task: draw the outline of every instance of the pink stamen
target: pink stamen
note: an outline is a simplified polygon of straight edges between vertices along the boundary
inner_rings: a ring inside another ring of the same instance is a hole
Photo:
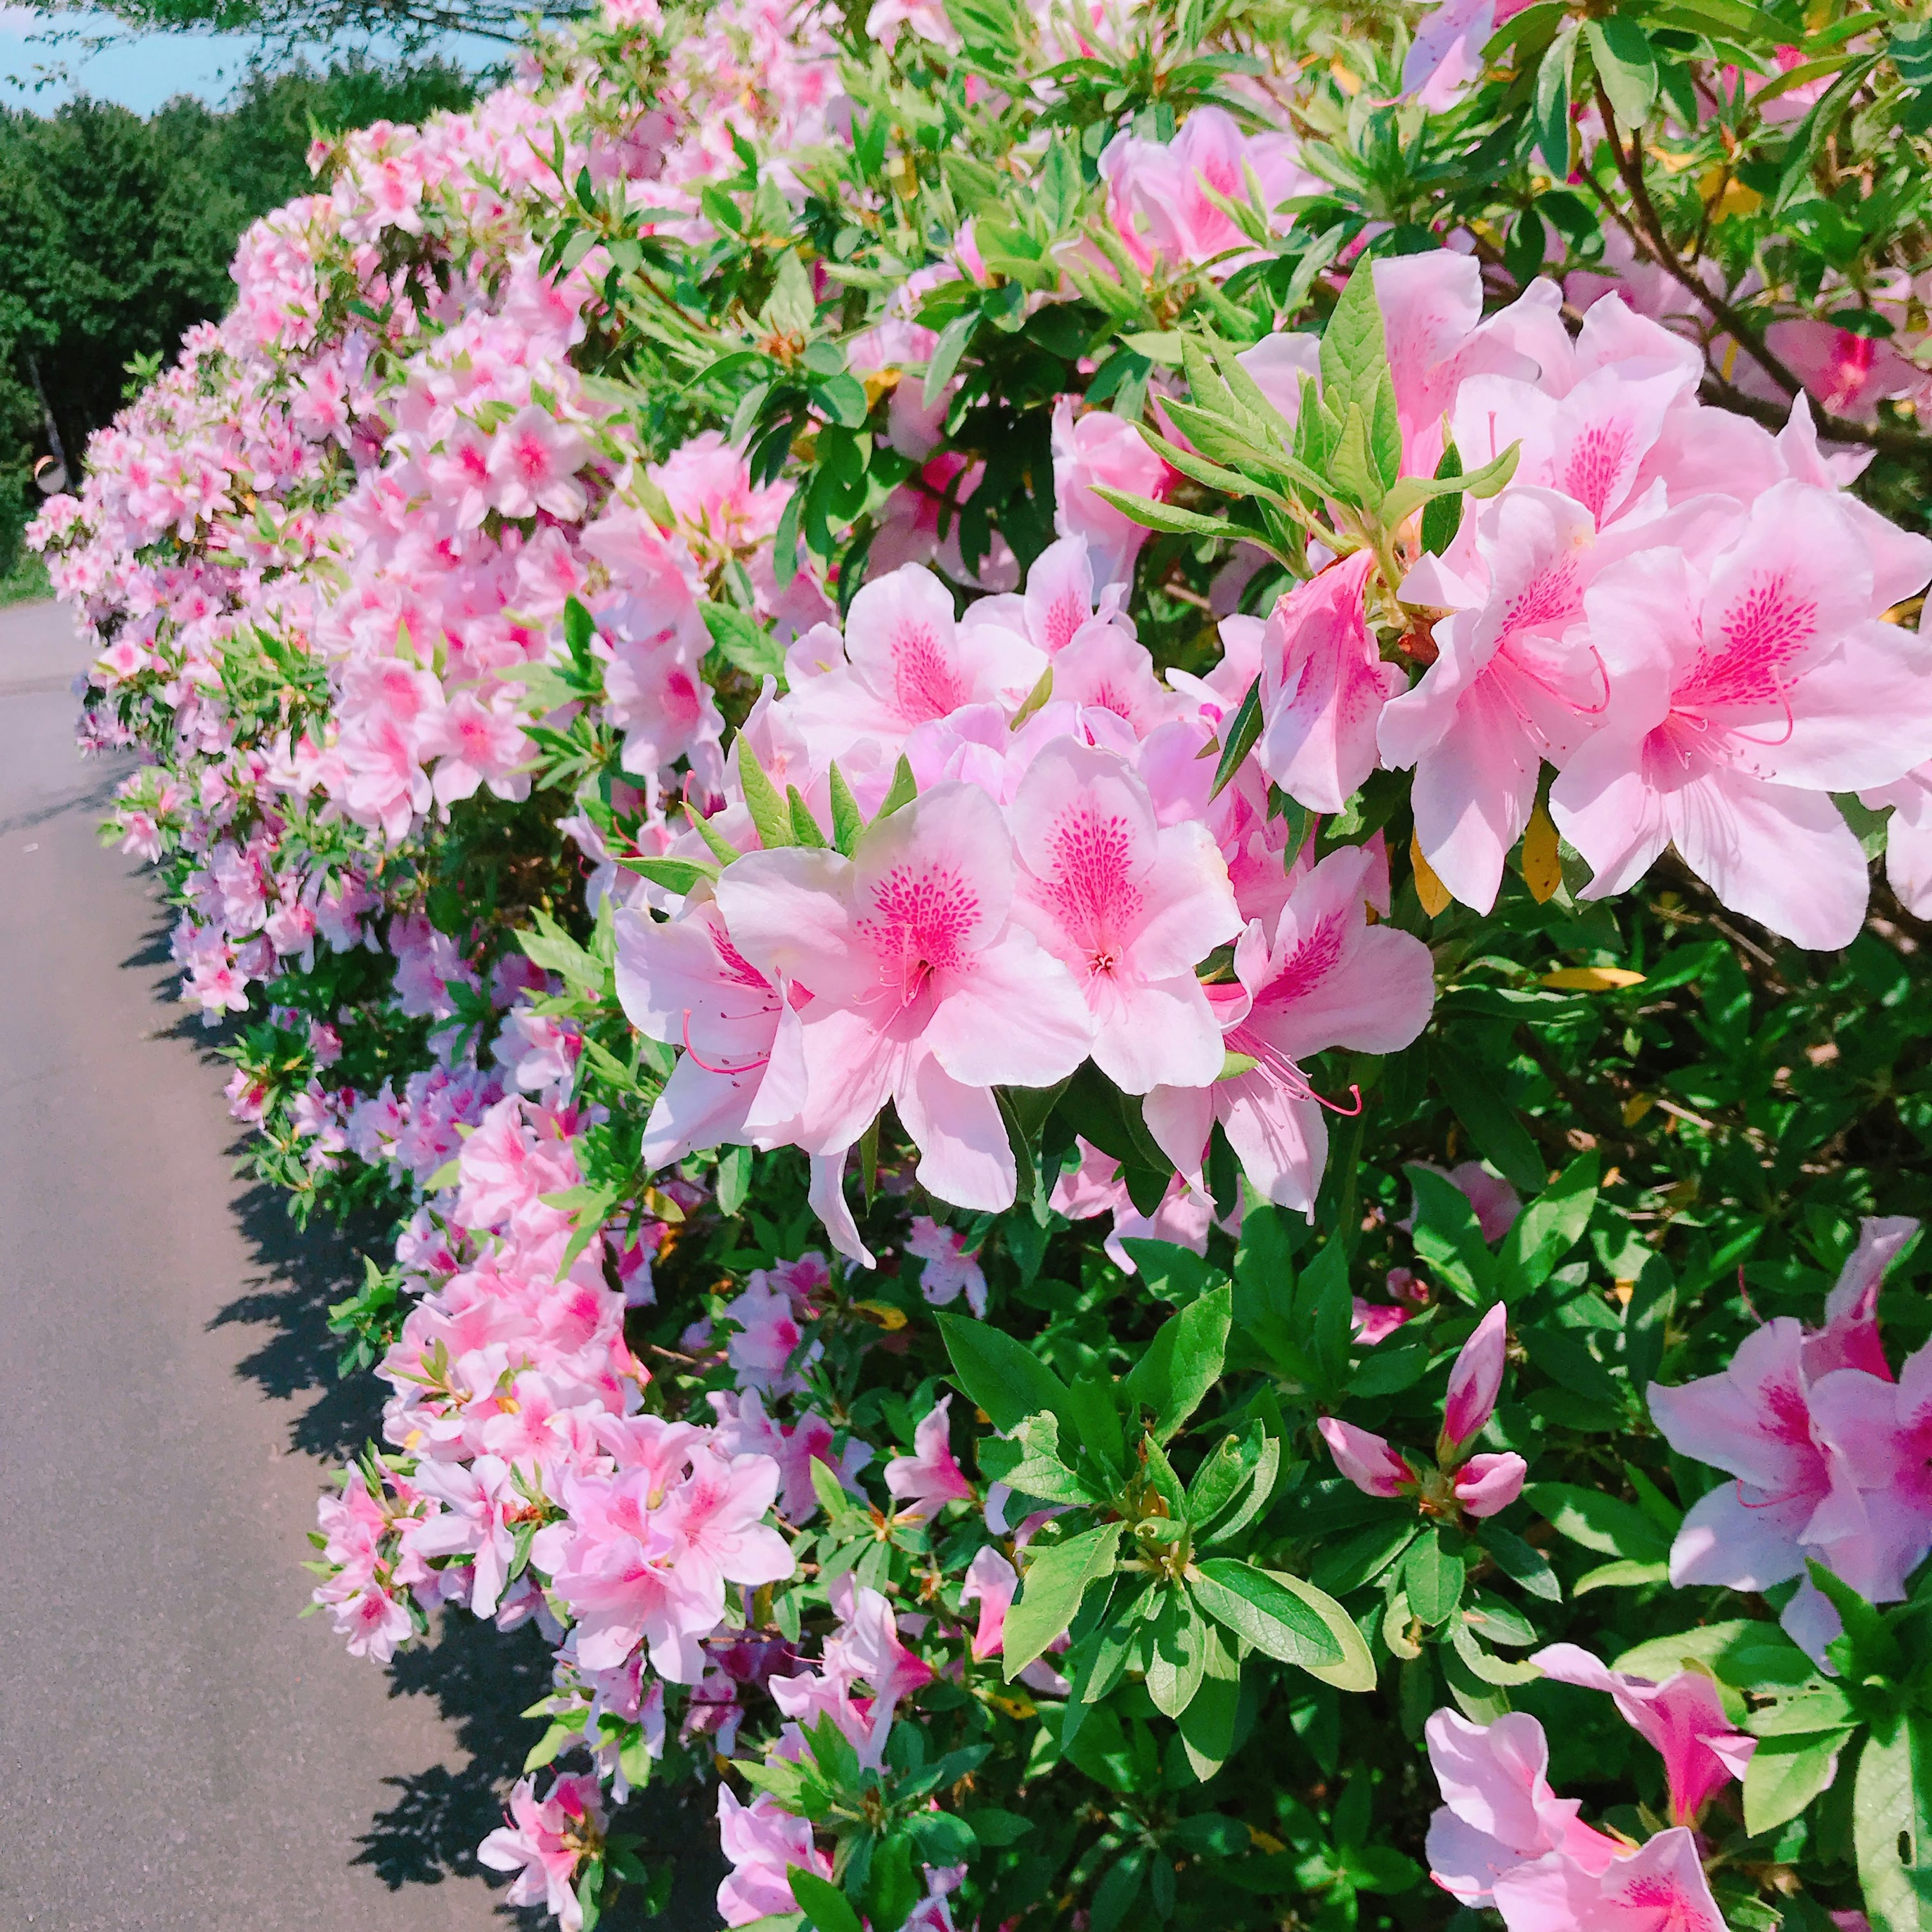
[[[698,1054],[690,1039],[690,1026],[692,1010],[688,1008],[682,1010],[682,1045],[689,1058],[704,1070],[717,1075],[730,1076],[748,1072],[768,1064],[771,1055],[766,1054],[739,1066],[714,1066],[706,1061]]]

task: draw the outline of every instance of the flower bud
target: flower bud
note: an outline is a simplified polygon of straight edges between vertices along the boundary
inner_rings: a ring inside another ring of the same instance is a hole
[[[1492,1414],[1500,1389],[1505,1359],[1507,1316],[1502,1304],[1490,1308],[1462,1349],[1449,1376],[1438,1454],[1446,1467],[1458,1460],[1460,1450],[1480,1432]]]
[[[1469,1515],[1480,1519],[1495,1515],[1516,1500],[1522,1491],[1528,1467],[1521,1455],[1508,1453],[1480,1454],[1471,1458],[1458,1472],[1453,1492]]]
[[[1340,1473],[1369,1495],[1392,1498],[1400,1494],[1403,1485],[1413,1484],[1414,1477],[1407,1463],[1384,1438],[1330,1416],[1321,1418],[1317,1426],[1330,1448]]]

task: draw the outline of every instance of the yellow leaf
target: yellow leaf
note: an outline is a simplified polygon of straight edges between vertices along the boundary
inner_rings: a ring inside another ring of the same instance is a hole
[[[1410,855],[1418,897],[1426,914],[1432,919],[1439,915],[1450,902],[1453,896],[1430,866],[1417,840],[1412,838]]]
[[[1522,841],[1522,875],[1534,900],[1540,904],[1549,902],[1562,884],[1558,833],[1544,806],[1538,802]]]
[[[1645,1094],[1634,1094],[1625,1102],[1622,1110],[1622,1123],[1627,1126],[1634,1126],[1652,1108],[1654,1102],[1652,1097]]]
[[[1248,1828],[1252,1848],[1258,1851],[1270,1855],[1280,1853],[1286,1849],[1282,1841],[1250,1823]]]
[[[1645,975],[1628,969],[1604,967],[1580,967],[1561,969],[1541,976],[1538,983],[1552,989],[1582,992],[1603,992],[1620,990],[1643,983]]]
[[[1036,1715],[1036,1707],[1029,1700],[1023,1697],[991,1694],[987,1700],[1009,1716],[1018,1721],[1024,1721]]]
[[[889,1332],[896,1331],[907,1326],[908,1317],[904,1311],[895,1306],[874,1300],[860,1300],[852,1304],[854,1310]]]

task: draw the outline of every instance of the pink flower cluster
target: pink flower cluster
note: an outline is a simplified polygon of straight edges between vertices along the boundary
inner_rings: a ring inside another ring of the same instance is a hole
[[[1838,1612],[1806,1575],[1807,1561],[1819,1561],[1873,1603],[1903,1599],[1906,1579],[1932,1548],[1932,1346],[1914,1353],[1894,1378],[1880,1340],[1876,1304],[1886,1270],[1919,1227],[1916,1220],[1899,1217],[1868,1220],[1826,1304],[1825,1326],[1812,1330],[1790,1316],[1768,1322],[1747,1338],[1724,1372],[1672,1388],[1653,1384],[1648,1396],[1653,1418],[1674,1450],[1724,1471],[1734,1479],[1712,1489],[1688,1511],[1670,1554],[1671,1581],[1761,1591],[1802,1579],[1782,1612],[1785,1628],[1817,1659],[1840,1629]]]
[[[1363,624],[1360,551],[1284,598],[1259,639],[1266,728],[1256,754],[1270,779],[1311,810],[1333,811],[1377,766],[1412,770],[1416,841],[1431,870],[1453,895],[1481,911],[1493,905],[1509,853],[1528,826],[1546,762],[1558,772],[1548,796],[1555,824],[1594,869],[1586,898],[1629,890],[1669,844],[1730,905],[1806,946],[1842,946],[1860,929],[1868,892],[1863,850],[1829,794],[1896,786],[1932,758],[1932,662],[1918,634],[1886,618],[1932,578],[1932,542],[1900,530],[1846,493],[1855,464],[1820,452],[1803,398],[1779,435],[1697,400],[1702,359],[1692,346],[1606,295],[1570,336],[1554,284],[1537,283],[1513,307],[1484,319],[1478,264],[1448,252],[1376,262],[1374,280],[1388,337],[1407,475],[1432,475],[1448,431],[1467,470],[1517,448],[1513,480],[1491,500],[1468,506],[1446,551],[1421,557],[1399,586],[1402,603],[1430,618],[1432,661],[1411,688]],[[1286,416],[1298,411],[1300,374],[1315,366],[1312,340],[1282,334],[1244,353],[1243,362]]]

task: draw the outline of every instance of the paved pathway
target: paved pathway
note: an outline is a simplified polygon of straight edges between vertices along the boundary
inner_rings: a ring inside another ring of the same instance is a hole
[[[118,768],[76,758],[68,683],[81,657],[55,607],[0,611],[0,1927],[62,1932],[478,1932],[506,1924],[468,1856],[496,1807],[491,1780],[515,1766],[534,1728],[513,1714],[541,1690],[542,1656],[478,1627],[387,1673],[347,1658],[320,1617],[298,1623],[309,1583],[300,1562],[326,1462],[368,1427],[364,1393],[337,1391],[320,1313],[353,1256],[293,1234],[278,1203],[230,1177],[236,1132],[196,1028],[179,1025],[157,906],[133,862],[97,847],[94,826]]]

